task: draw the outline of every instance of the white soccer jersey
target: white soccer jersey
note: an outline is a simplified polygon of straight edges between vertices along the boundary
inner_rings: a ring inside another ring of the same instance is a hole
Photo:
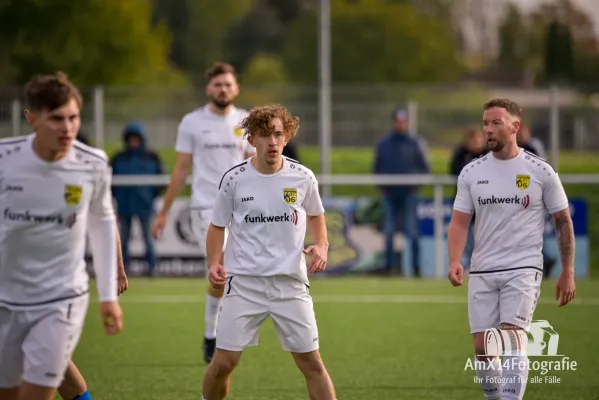
[[[246,139],[242,139],[243,133],[239,126],[242,120],[248,115],[248,111],[238,108],[232,108],[228,114],[223,116],[212,113],[208,105],[184,116],[179,126],[175,151],[193,155],[193,162],[191,208],[198,209],[212,209],[217,195],[219,182],[224,172],[233,166],[243,161],[248,150],[253,148]]]
[[[306,216],[317,216],[323,214],[324,210],[318,190],[318,183],[312,171],[301,164],[284,157],[283,168],[276,173],[267,175],[259,173],[252,165],[249,159],[226,172],[222,177],[214,210],[212,223],[217,226],[224,227],[230,226],[229,237],[226,244],[224,263],[228,275],[267,276],[286,275],[308,284],[307,269],[303,252],[306,230]]]
[[[547,212],[554,213],[569,208],[569,203],[559,177],[549,164],[536,156],[521,149],[518,156],[509,160],[499,160],[490,153],[469,163],[462,171],[458,179],[458,189],[454,204],[455,210],[476,215],[474,232],[475,244],[471,265],[471,273],[490,272],[523,268],[534,268],[542,270],[543,261],[542,252],[544,223]]]
[[[32,148],[34,134],[21,138],[0,141],[0,305],[8,307],[37,306],[86,294],[88,290],[88,277],[84,255],[88,222],[97,222],[104,226],[108,223],[115,235],[115,218],[110,191],[110,174],[105,153],[78,142],[74,143],[68,154],[60,160],[50,163],[39,158]],[[94,266],[97,276],[100,301],[116,301],[116,237],[114,245],[100,247],[105,254],[98,256],[94,252]],[[96,242],[103,241],[95,234]],[[98,248],[97,243],[92,243],[92,247]]]

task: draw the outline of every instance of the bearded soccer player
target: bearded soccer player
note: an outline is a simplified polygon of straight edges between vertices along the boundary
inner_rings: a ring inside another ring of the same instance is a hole
[[[205,374],[203,386],[204,400],[221,400],[227,396],[230,377],[245,347],[258,345],[258,329],[269,315],[272,319],[282,348],[290,353],[305,377],[311,400],[335,400],[335,390],[319,353],[319,338],[312,299],[309,293],[309,275],[326,269],[328,244],[324,210],[318,191],[318,184],[313,172],[296,161],[282,156],[282,151],[288,140],[297,134],[300,119],[292,116],[287,109],[279,105],[253,108],[242,124],[249,141],[257,149],[257,155],[233,167],[223,175],[220,181],[218,195],[207,239],[208,261],[210,269],[209,279],[215,287],[227,287],[217,330],[216,353]],[[220,261],[225,240],[225,229],[230,225],[230,240],[227,241],[223,265]],[[306,228],[316,244],[304,250]],[[310,265],[306,265],[305,256],[312,253]]]
[[[117,251],[116,220],[110,193],[110,173],[105,152],[75,142],[80,123],[81,94],[64,74],[36,76],[26,85],[26,118],[35,133],[25,138],[3,142],[0,146],[0,204],[3,221],[0,225],[0,350],[0,399],[52,400],[60,384],[80,336],[88,306],[88,279],[84,257],[86,234],[89,236],[99,296],[101,317],[107,334],[114,335],[122,330],[122,312],[117,300]]]
[[[193,178],[191,200],[192,229],[197,238],[201,254],[206,256],[206,237],[218,189],[219,181],[223,173],[254,153],[254,150],[242,136],[243,132],[240,126],[241,120],[247,116],[247,111],[234,107],[233,102],[240,92],[235,70],[231,65],[224,63],[217,63],[205,73],[207,81],[206,94],[210,101],[207,105],[185,115],[179,125],[176,143],[177,160],[161,211],[158,213],[152,229],[153,236],[158,239],[166,224],[166,217],[174,201],[185,185],[191,167]],[[214,355],[217,320],[224,289],[218,289],[208,286],[205,309],[204,359],[208,364]]]
[[[472,214],[476,212],[475,231],[475,245],[471,263],[468,287],[468,309],[470,326],[474,341],[475,356],[479,359],[475,366],[485,397],[489,399],[523,399],[529,371],[526,349],[529,331],[543,276],[543,261],[542,250],[545,213],[550,213],[555,228],[562,264],[562,272],[556,284],[555,295],[560,307],[565,306],[575,297],[574,266],[575,240],[568,199],[558,175],[547,162],[517,146],[516,138],[520,125],[521,109],[515,102],[504,99],[496,99],[484,104],[483,125],[490,153],[465,165],[458,178],[458,190],[448,234],[448,245],[450,264],[448,277],[453,286],[461,286],[463,282],[463,268],[460,263]],[[496,340],[503,343],[505,352],[492,354],[487,346]],[[503,362],[499,361],[498,355],[503,355]]]

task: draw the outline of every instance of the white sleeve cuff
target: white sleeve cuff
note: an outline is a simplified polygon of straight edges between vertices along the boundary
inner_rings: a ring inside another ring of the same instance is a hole
[[[115,217],[100,217],[90,214],[88,217],[88,232],[92,254],[92,258],[93,266],[96,278],[96,284],[100,302],[118,301],[117,286],[117,252],[116,221]]]

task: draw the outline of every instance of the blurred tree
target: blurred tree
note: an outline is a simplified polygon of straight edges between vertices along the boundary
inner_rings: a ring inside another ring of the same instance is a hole
[[[284,46],[289,24],[298,19],[307,8],[308,0],[258,0],[251,11],[246,14],[240,21],[231,28],[227,35],[225,47],[229,58],[242,72],[255,54],[262,53],[280,54]]]
[[[241,80],[244,85],[262,85],[286,83],[287,79],[285,68],[280,58],[272,55],[264,54],[257,54],[252,57],[244,71]]]
[[[544,77],[546,81],[552,82],[571,81],[573,77],[573,52],[572,35],[568,26],[556,19],[548,24],[545,41],[544,64]]]
[[[397,4],[378,1],[356,0],[332,0],[332,73],[334,82],[388,82],[443,81],[457,78],[461,71],[457,50],[446,21],[428,16],[408,4]],[[313,8],[291,26],[288,38],[283,52],[284,56],[283,60],[290,77],[294,81],[309,83],[317,82],[318,77],[317,38],[317,10]]]
[[[513,80],[522,82],[527,75],[527,70],[530,66],[529,58],[529,35],[518,6],[514,4],[510,4],[507,11],[506,16],[499,28],[499,53],[497,63],[497,74],[502,76],[503,79]]]
[[[185,69],[188,64],[188,53],[186,43],[186,32],[188,31],[190,22],[189,13],[189,0],[179,0],[175,1],[169,0],[153,0],[152,13],[152,23],[155,25],[163,22],[167,25],[171,33],[172,37],[169,56],[170,60],[179,68]]]
[[[253,0],[190,0],[189,5],[189,25],[185,37],[187,60],[186,70],[196,83],[204,84],[204,71],[216,61],[231,62],[237,69],[241,67],[232,60],[225,50],[225,38],[230,29],[244,17],[252,8]]]
[[[31,0],[9,0],[0,4],[0,40],[8,50],[7,57],[14,69],[16,83],[23,83],[36,73],[47,73],[62,69],[78,84],[133,84],[154,82],[169,83],[184,83],[184,77],[173,69],[168,60],[170,36],[164,25],[151,26],[151,8],[147,2],[136,0],[57,0],[50,2]]]
[[[599,45],[594,26],[588,14],[577,8],[571,0],[558,0],[557,2],[545,4],[538,8],[532,15],[533,27],[533,52],[538,52],[541,56],[543,61],[541,70],[538,75],[538,80],[546,82],[557,79],[566,80],[570,82],[589,83],[596,83],[599,76]]]

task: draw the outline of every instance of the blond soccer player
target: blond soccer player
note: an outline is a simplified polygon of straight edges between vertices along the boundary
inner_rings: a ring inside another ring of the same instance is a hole
[[[205,374],[203,386],[203,399],[208,400],[222,400],[228,393],[230,377],[246,347],[258,345],[258,329],[269,315],[274,323],[282,348],[291,354],[305,378],[310,400],[332,400],[336,398],[334,387],[319,353],[319,336],[312,299],[309,293],[309,275],[326,269],[328,246],[324,210],[318,190],[318,184],[313,172],[296,161],[282,156],[284,145],[298,133],[299,118],[292,116],[287,109],[279,105],[253,108],[242,124],[249,141],[257,149],[257,155],[228,170],[220,179],[217,199],[207,237],[208,262],[210,270],[209,278],[214,287],[226,288],[216,335],[216,353]],[[306,229],[316,243],[304,250]],[[224,254],[224,267],[221,260],[226,228],[230,226],[230,231]],[[304,256],[309,253],[313,256],[307,266]]]

